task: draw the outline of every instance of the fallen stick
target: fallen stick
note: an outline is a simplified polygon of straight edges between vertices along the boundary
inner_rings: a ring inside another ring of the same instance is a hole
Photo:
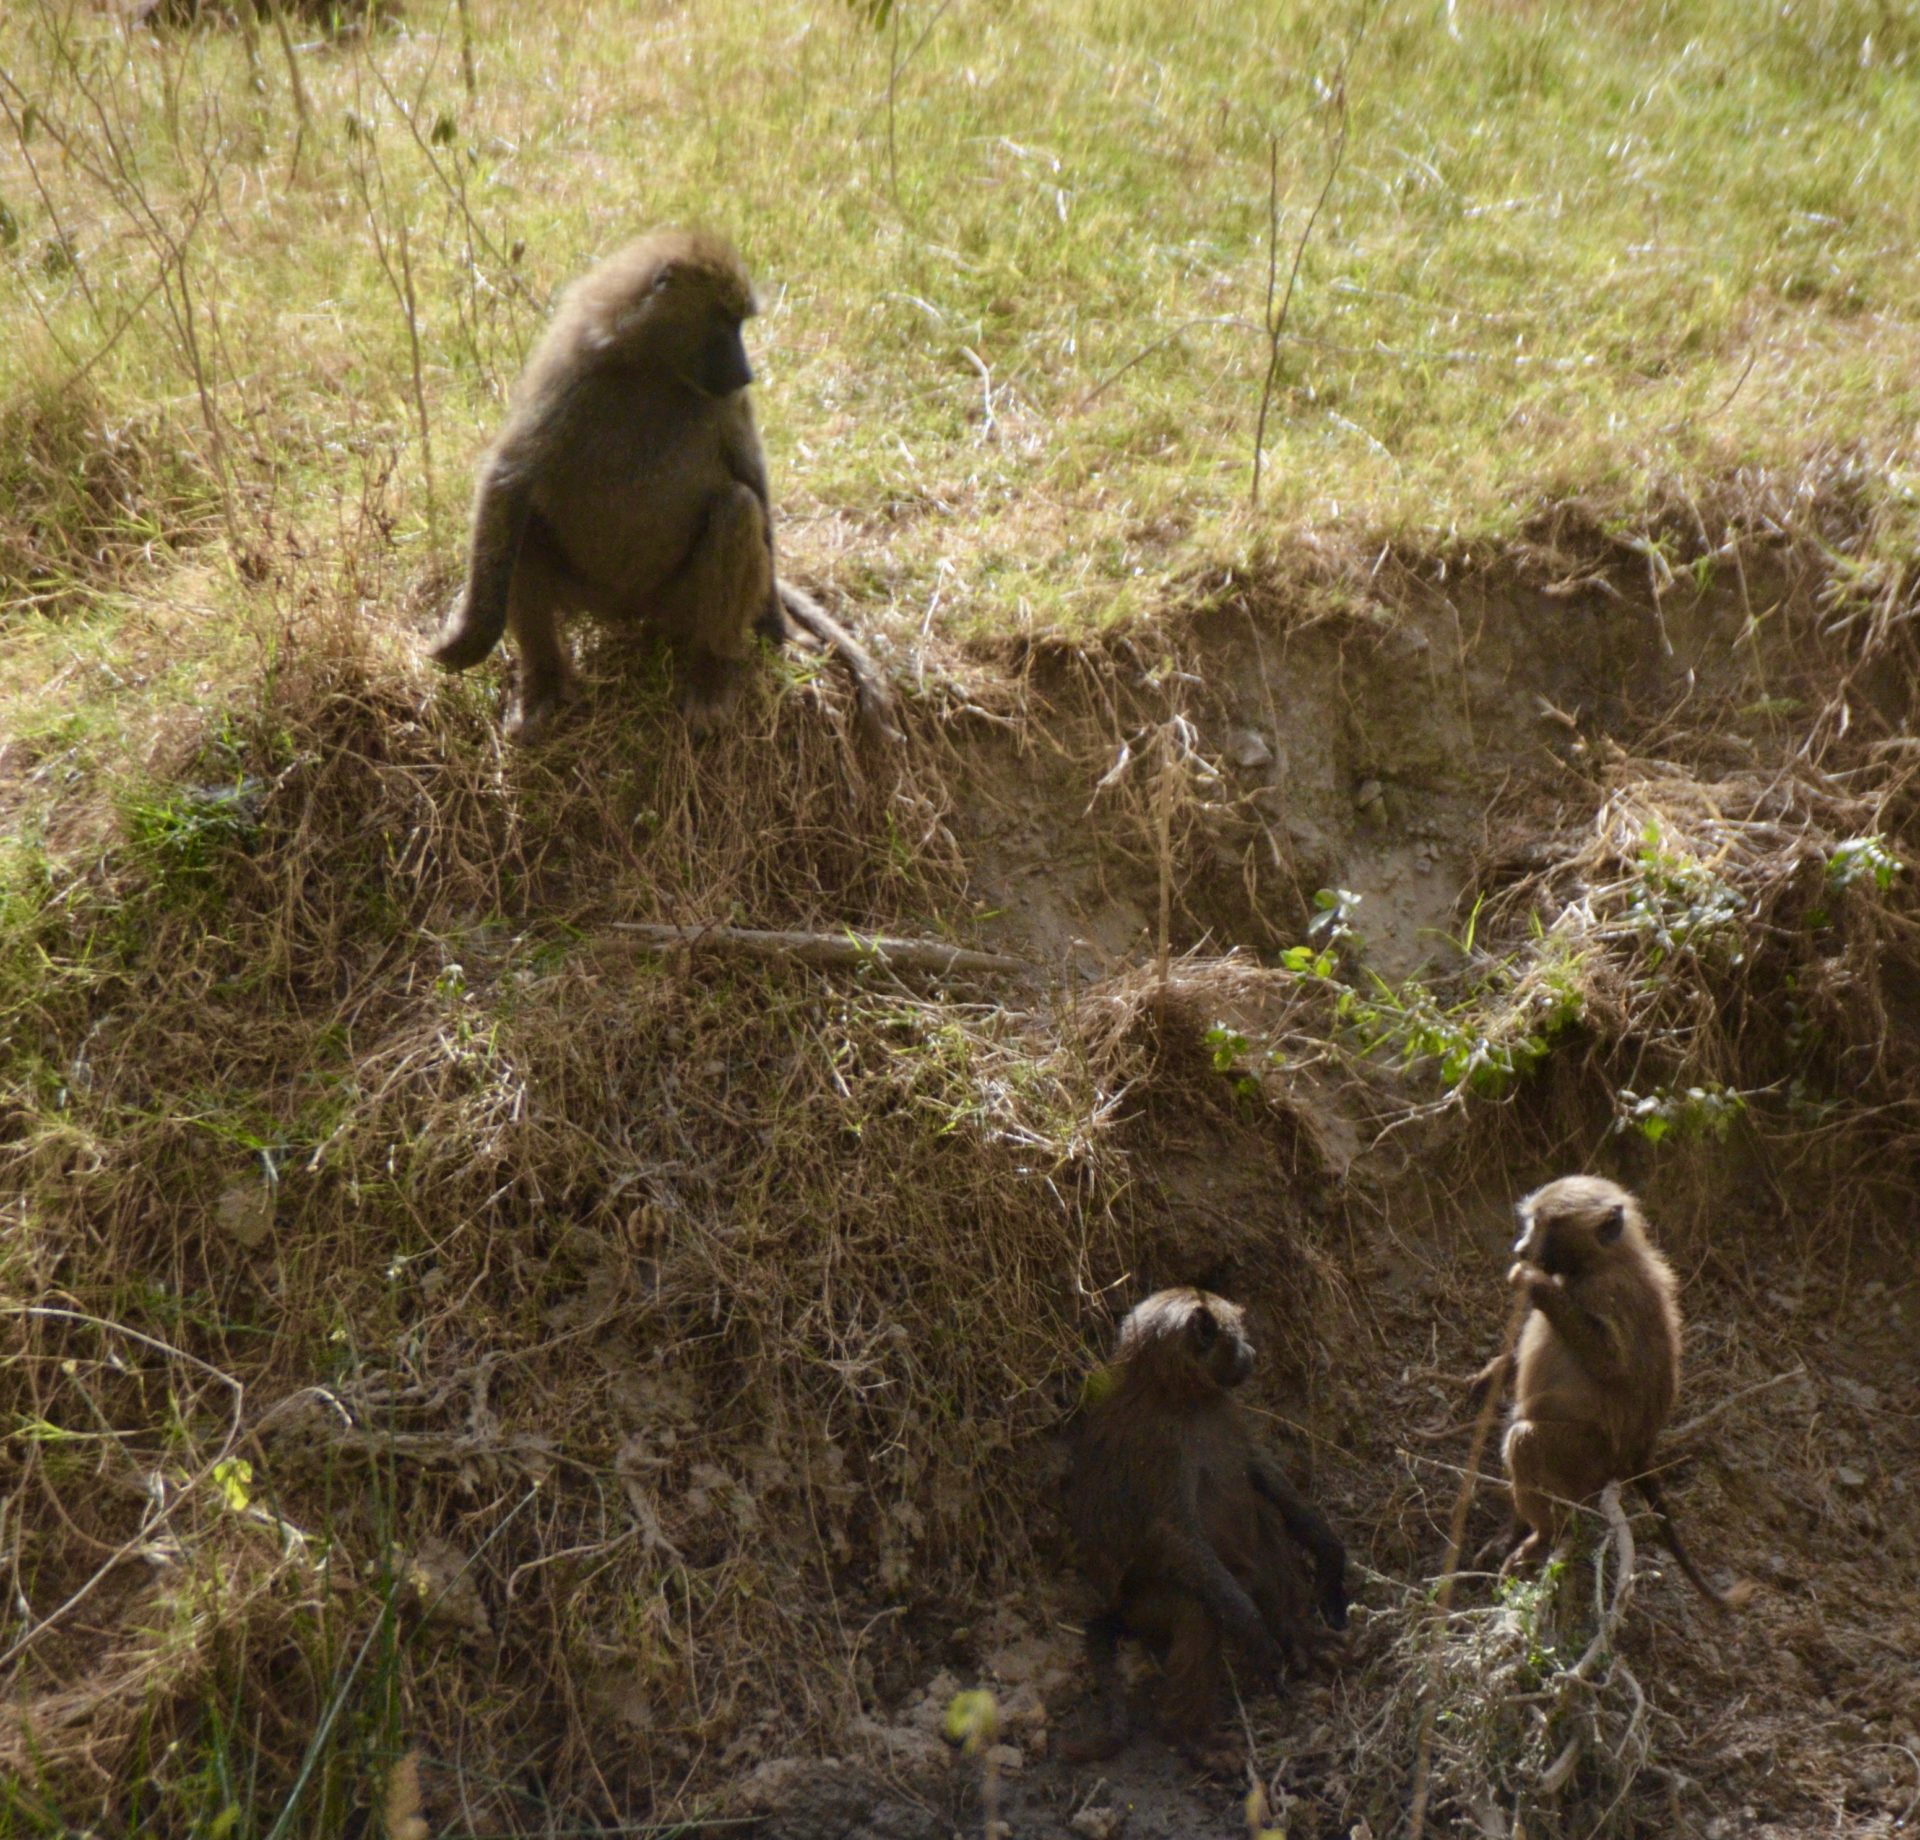
[[[1725,1412],[1728,1408],[1751,1395],[1805,1375],[1808,1371],[1802,1361],[1792,1369],[1769,1377],[1726,1396],[1684,1424],[1666,1433],[1663,1441],[1669,1448],[1687,1439]]]
[[[1019,957],[970,949],[938,941],[858,934],[853,932],[825,933],[794,930],[762,930],[720,925],[705,926],[629,922],[615,923],[615,928],[653,946],[703,945],[760,958],[789,958],[818,967],[846,967],[872,963],[888,969],[942,972],[1001,973],[1031,971],[1031,963]]]

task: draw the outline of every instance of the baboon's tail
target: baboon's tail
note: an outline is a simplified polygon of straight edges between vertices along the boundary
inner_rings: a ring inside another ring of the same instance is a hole
[[[476,511],[467,582],[463,592],[428,649],[428,656],[442,668],[458,672],[476,664],[490,653],[506,629],[512,582],[531,516],[531,502],[522,482],[503,465],[495,464],[483,480]]]
[[[1686,1549],[1665,1503],[1656,1478],[1650,1474],[1636,1478],[1636,1484],[1655,1514],[1663,1541],[1689,1580],[1703,1596],[1724,1612],[1741,1609],[1755,1594],[1757,1587],[1751,1580],[1740,1580],[1723,1593],[1710,1583],[1699,1569]]]

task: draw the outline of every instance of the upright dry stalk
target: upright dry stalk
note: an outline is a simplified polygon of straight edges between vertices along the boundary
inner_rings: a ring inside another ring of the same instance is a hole
[[[424,388],[422,347],[407,225],[404,218],[399,221],[397,238],[401,280],[401,298],[410,340],[412,383],[422,449],[430,536],[438,538],[438,520],[429,413]]]
[[[477,76],[474,58],[470,0],[456,0],[460,32],[461,59],[464,84],[470,100],[477,98]]]
[[[267,5],[287,63],[300,131],[303,136],[311,122],[311,108],[299,67],[296,50],[287,25],[282,0],[267,0]]]
[[[1488,1383],[1475,1424],[1463,1475],[1451,1518],[1447,1553],[1432,1612],[1436,1652],[1445,1639],[1446,1626],[1468,1514],[1490,1425],[1500,1402],[1502,1387],[1497,1381]],[[1409,1840],[1422,1840],[1429,1796],[1434,1730],[1437,1713],[1437,1681],[1428,1693],[1417,1741],[1407,1834]],[[1510,1360],[1531,1303],[1524,1295],[1515,1301],[1501,1343],[1502,1358]]]
[[[1282,339],[1297,285],[1305,250],[1325,206],[1343,162],[1349,126],[1346,74],[1370,23],[1373,9],[1371,4],[1362,11],[1354,36],[1342,57],[1331,88],[1330,105],[1334,111],[1334,127],[1324,181],[1294,247],[1285,290],[1277,304],[1280,187],[1277,132],[1269,135],[1269,201],[1267,249],[1268,258],[1263,323],[1268,344],[1268,359],[1263,378],[1253,450],[1250,505],[1257,508],[1263,475],[1264,435],[1279,374]]]
[[[462,319],[476,360],[490,371],[494,363],[480,343],[479,332],[482,294],[512,312],[514,301],[527,308],[534,319],[544,320],[551,306],[544,294],[530,285],[520,267],[521,243],[503,250],[475,211],[467,189],[464,164],[456,155],[444,161],[435,126],[422,127],[419,102],[411,104],[397,92],[379,61],[369,58],[363,66],[406,128],[426,166],[459,213],[466,248],[460,270],[466,282],[472,320]]]
[[[903,9],[892,0],[850,0],[854,10],[864,15],[874,29],[890,29],[888,81],[883,101],[887,118],[887,142],[890,197],[897,211],[900,207],[898,189],[896,115],[899,79],[921,50],[955,0],[940,0],[911,46],[903,54],[899,46]],[[855,133],[863,138],[875,110],[868,109]]]
[[[257,95],[264,96],[267,86],[265,71],[261,58],[258,28],[254,7],[250,4],[243,4],[235,9],[247,58],[250,86]]]
[[[379,265],[401,310],[409,336],[412,399],[422,453],[429,533],[437,543],[439,530],[430,416],[424,385],[424,357],[411,258],[409,232],[404,211],[392,211],[388,185],[373,128],[355,116],[349,123],[348,140],[355,153],[353,169]],[[390,232],[384,227],[383,219],[391,215],[394,224]]]
[[[56,23],[50,42],[52,63],[77,101],[71,114],[43,99],[29,98],[12,75],[0,67],[0,95],[24,152],[29,126],[54,142],[71,168],[83,174],[119,209],[155,259],[157,292],[164,304],[181,355],[191,376],[219,489],[219,509],[235,558],[244,551],[234,502],[234,479],[212,363],[202,341],[202,320],[208,311],[198,298],[192,246],[204,219],[217,200],[229,149],[216,96],[205,98],[197,125],[199,139],[190,140],[183,124],[177,71],[162,64],[162,114],[181,172],[194,174],[193,189],[178,201],[163,195],[140,157],[138,138],[138,65],[132,65],[136,95],[130,106],[110,69]]]
[[[1161,732],[1161,764],[1156,786],[1156,824],[1159,879],[1158,894],[1158,934],[1157,945],[1158,979],[1163,991],[1169,979],[1172,869],[1172,843],[1171,832],[1177,759],[1175,734],[1178,717],[1163,724]]]
[[[887,146],[890,198],[896,211],[900,209],[897,164],[896,127],[897,88],[900,69],[900,36],[901,8],[895,6],[891,8],[891,24],[887,94]]]

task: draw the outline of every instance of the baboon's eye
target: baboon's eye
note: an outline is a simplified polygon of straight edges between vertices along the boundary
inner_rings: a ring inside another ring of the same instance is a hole
[[[661,266],[657,272],[652,283],[652,291],[658,293],[664,291],[677,277],[677,270],[674,264],[668,263]]]
[[[1192,1318],[1192,1334],[1196,1347],[1203,1350],[1211,1347],[1218,1337],[1219,1327],[1211,1312],[1200,1311]]]

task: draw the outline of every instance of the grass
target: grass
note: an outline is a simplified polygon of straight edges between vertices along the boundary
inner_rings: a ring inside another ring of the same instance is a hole
[[[1257,553],[1294,528],[1446,546],[1510,532],[1544,499],[1578,491],[1630,522],[1658,483],[1698,492],[1744,467],[1791,472],[1845,449],[1897,497],[1914,413],[1916,209],[1896,150],[1920,135],[1913,27],[1885,7],[1828,0],[1756,23],[1744,5],[1301,8],[1098,6],[901,8],[880,32],[835,6],[481,10],[478,97],[465,97],[448,7],[301,58],[315,126],[300,133],[278,68],[255,97],[236,34],[128,35],[81,9],[26,7],[7,28],[11,146],[0,179],[12,219],[6,396],[40,403],[79,364],[111,420],[163,413],[255,548],[264,522],[310,543],[387,468],[396,539],[416,570],[455,566],[468,469],[549,295],[595,253],[649,222],[696,219],[726,227],[751,258],[769,307],[756,335],[763,413],[796,561],[896,607],[970,629],[1078,627],[1154,607],[1199,555]],[[1270,138],[1276,146],[1282,267],[1323,184],[1334,117],[1346,111],[1349,150],[1307,247],[1280,357],[1264,507],[1245,515],[1265,340]],[[417,399],[404,293],[388,275],[404,227],[423,364]],[[71,480],[46,478],[38,494],[55,519],[82,521]]]
[[[1882,1052],[1910,952],[1911,796],[1881,680],[1910,668],[1919,32],[1886,5],[1212,5],[1002,0],[671,6],[475,4],[477,93],[466,93],[451,0],[356,35],[295,21],[305,124],[269,31],[257,89],[237,31],[125,29],[90,6],[38,0],[0,23],[0,1297],[12,1703],[0,1750],[0,1835],[137,1829],[268,1840],[420,1818],[509,1833],[704,1811],[770,1756],[835,1747],[873,1706],[888,1632],[964,1627],[981,1601],[1049,1570],[1031,1461],[1127,1286],[1200,1276],[1286,1299],[1276,1367],[1372,1356],[1332,1246],[1338,1184],[1297,1081],[1337,1086],[1365,1125],[1472,1109],[1478,1157],[1564,1155],[1584,1125],[1761,1150],[1817,1113],[1823,1155],[1906,1155],[1906,1058]],[[789,568],[847,601],[917,706],[899,761],[850,750],[836,676],[794,660],[766,673],[725,749],[689,749],[658,667],[594,641],[587,666],[627,681],[536,752],[500,745],[496,675],[430,680],[413,653],[460,570],[469,473],[554,290],[619,238],[670,219],[731,232],[765,299],[751,338]],[[1177,956],[1222,937],[1202,886],[1221,780],[1197,742],[1193,608],[1338,631],[1378,580],[1437,587],[1505,568],[1549,634],[1555,590],[1737,594],[1744,701],[1545,775],[1582,832],[1525,873],[1487,864],[1452,967],[1390,986],[1263,884],[1255,940],[1293,953],[1211,967]],[[1061,832],[1053,867],[1171,919],[1169,982],[1124,963],[1049,997],[636,951],[623,920],[969,934],[992,923],[982,838],[1018,857],[1036,820]],[[1258,1176],[1237,1212],[1175,1192],[1193,1158]],[[1450,1747],[1463,1781],[1524,1782],[1469,1734]],[[1411,1675],[1400,1672],[1353,1730],[1400,1734]],[[1403,1778],[1386,1768],[1342,1810],[1385,1824]],[[1485,1641],[1546,1669],[1530,1633],[1489,1612]],[[1507,1708],[1472,1705],[1491,1752],[1516,1745]],[[1263,327],[1296,253],[1300,277],[1276,348]],[[1275,357],[1259,505],[1251,444]]]

